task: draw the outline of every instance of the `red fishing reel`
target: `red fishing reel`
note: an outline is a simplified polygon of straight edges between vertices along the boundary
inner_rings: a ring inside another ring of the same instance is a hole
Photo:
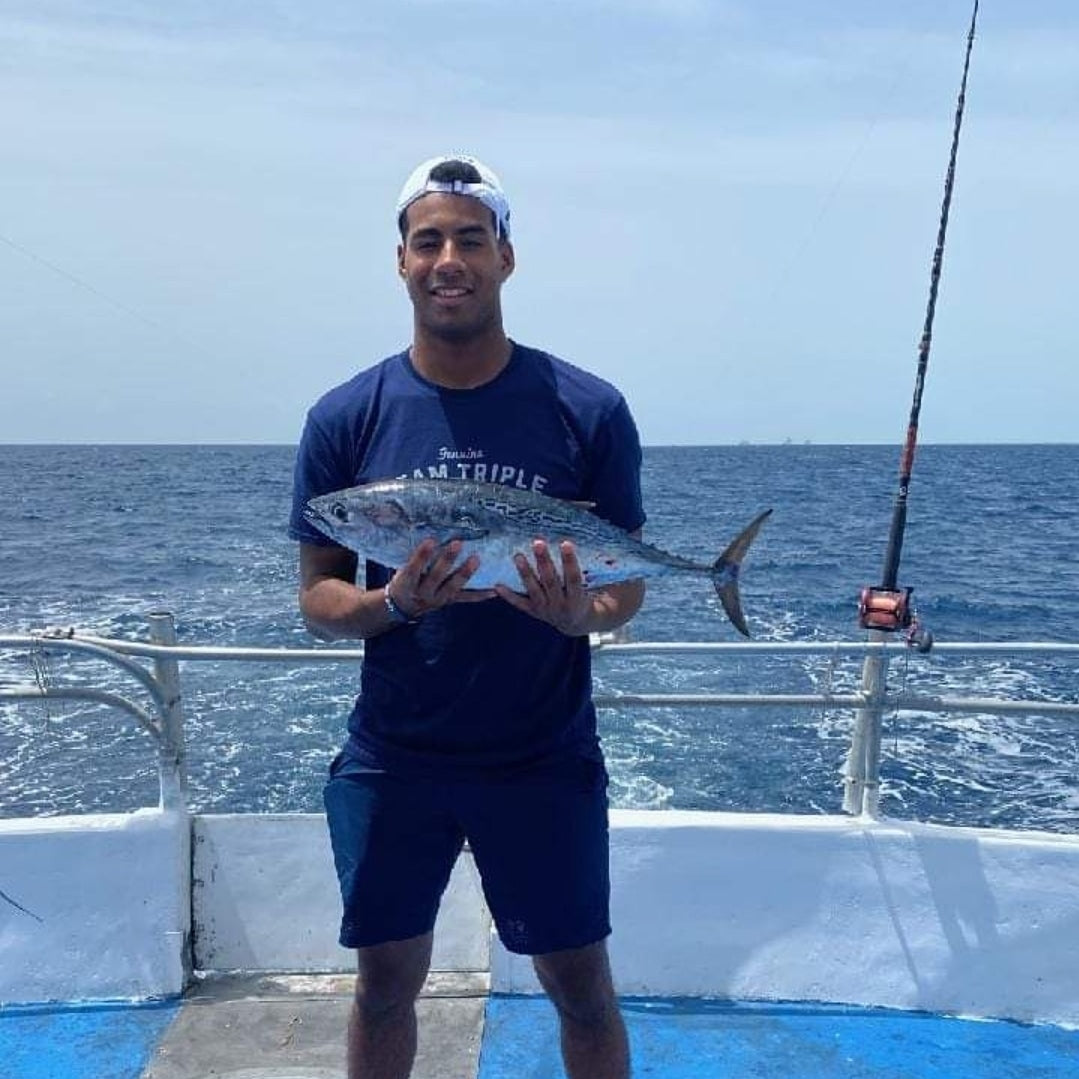
[[[909,627],[913,621],[910,602],[911,588],[900,590],[864,587],[861,592],[859,606],[859,622],[863,629],[876,629],[892,632]]]
[[[932,633],[918,622],[911,603],[912,588],[897,590],[866,587],[861,590],[859,605],[859,622],[862,628],[891,632],[905,630],[908,645],[921,652],[928,652],[934,643]]]

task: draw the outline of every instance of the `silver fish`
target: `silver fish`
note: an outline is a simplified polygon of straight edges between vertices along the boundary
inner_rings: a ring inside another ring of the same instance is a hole
[[[519,592],[525,591],[513,557],[520,552],[534,565],[532,541],[539,537],[554,545],[565,539],[575,544],[586,587],[593,588],[629,580],[685,573],[708,575],[729,619],[740,633],[749,636],[737,586],[741,561],[771,509],[757,516],[711,565],[693,561],[630,537],[625,531],[589,512],[583,505],[504,485],[445,479],[380,481],[319,496],[310,500],[304,514],[312,524],[336,542],[392,569],[402,565],[423,539],[433,538],[441,545],[458,539],[464,543],[459,562],[475,552],[481,560],[467,587],[486,590],[499,583]]]

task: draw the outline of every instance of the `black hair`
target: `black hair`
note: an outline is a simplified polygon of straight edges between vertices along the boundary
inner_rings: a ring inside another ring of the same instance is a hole
[[[441,162],[433,167],[427,178],[439,182],[448,183],[456,181],[467,183],[482,183],[483,179],[478,170],[470,163],[455,159]]]
[[[483,178],[473,164],[457,159],[453,159],[437,163],[429,173],[427,179],[442,183],[458,182],[476,184],[483,183]],[[402,240],[406,239],[406,208],[398,216],[398,227]],[[500,240],[505,238],[501,223],[495,213],[491,211],[492,221],[496,235]]]

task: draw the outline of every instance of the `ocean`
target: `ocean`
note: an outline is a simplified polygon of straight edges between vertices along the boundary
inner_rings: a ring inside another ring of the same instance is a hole
[[[181,643],[310,647],[296,608],[296,549],[285,533],[294,449],[282,446],[0,446],[0,634],[64,625],[104,636],[145,637],[148,610],[174,611]],[[743,445],[708,447],[648,447],[643,461],[648,541],[708,561],[762,508],[775,510],[744,565],[741,591],[751,630],[759,641],[865,640],[855,618],[859,589],[879,581],[894,497],[899,450],[890,446]],[[929,446],[917,452],[900,584],[914,586],[914,605],[938,641],[1075,640],[1079,584],[1075,531],[1079,507],[1079,445]],[[854,717],[849,711],[630,708],[600,714],[614,807],[833,813],[842,805],[841,773]],[[182,666],[191,806],[206,813],[318,811],[327,764],[341,742],[359,671],[351,664],[311,666],[186,662]],[[1079,722],[1051,716],[936,715],[903,711],[885,716],[881,811],[896,818],[1070,832],[1079,831]],[[157,780],[151,740],[129,718],[92,704],[0,704],[0,817],[124,810],[157,803]],[[600,656],[596,666],[597,689],[615,692],[800,692],[852,689],[860,680],[860,658],[739,656],[655,658]],[[1079,698],[1075,661],[903,655],[892,663],[890,682],[937,692],[1074,701]],[[630,633],[634,641],[738,640],[703,579],[655,581]],[[118,690],[124,678],[94,661],[53,659],[47,673],[55,681],[89,677]],[[36,677],[26,653],[0,653],[0,684],[32,683]]]

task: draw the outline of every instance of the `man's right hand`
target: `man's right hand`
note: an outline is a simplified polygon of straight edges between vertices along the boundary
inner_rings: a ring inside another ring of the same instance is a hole
[[[306,625],[313,634],[324,640],[366,639],[394,629],[402,623],[388,609],[384,588],[366,590],[355,585],[358,568],[358,555],[344,547],[301,543],[299,605]],[[480,562],[474,555],[455,570],[453,566],[463,546],[458,540],[440,549],[433,539],[420,544],[389,580],[389,596],[407,618],[418,618],[450,603],[483,601],[495,597],[494,590],[466,590],[466,585]]]

